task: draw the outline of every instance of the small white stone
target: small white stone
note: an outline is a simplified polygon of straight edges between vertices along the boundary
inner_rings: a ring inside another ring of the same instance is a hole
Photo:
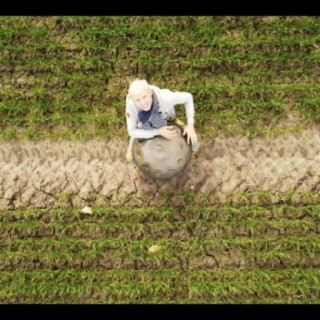
[[[161,247],[157,245],[153,245],[148,249],[149,253],[155,253],[159,251],[160,251]]]
[[[85,207],[81,209],[81,212],[85,214],[92,214],[92,209],[90,207],[86,206]]]

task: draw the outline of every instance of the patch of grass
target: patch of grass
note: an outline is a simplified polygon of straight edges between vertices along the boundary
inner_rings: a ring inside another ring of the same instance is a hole
[[[311,123],[318,123],[319,111],[316,107],[319,94],[316,65],[319,57],[319,20],[314,17],[279,17],[272,23],[265,17],[58,17],[1,17],[2,61],[0,68],[3,82],[0,90],[1,138],[6,139],[27,137],[32,139],[40,136],[82,138],[98,135],[103,136],[127,136],[124,118],[125,99],[129,81],[136,77],[147,78],[151,83],[178,91],[188,91],[193,94],[196,111],[196,127],[202,136],[213,137],[219,133],[230,134],[242,134],[248,136],[285,134]],[[283,123],[293,109],[300,115],[299,123],[284,128]]]

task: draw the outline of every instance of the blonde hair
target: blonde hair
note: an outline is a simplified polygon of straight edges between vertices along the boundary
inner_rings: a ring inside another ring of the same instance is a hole
[[[128,92],[130,96],[135,93],[142,91],[144,89],[150,89],[148,82],[144,79],[140,80],[141,79],[135,79],[130,85],[129,90]]]

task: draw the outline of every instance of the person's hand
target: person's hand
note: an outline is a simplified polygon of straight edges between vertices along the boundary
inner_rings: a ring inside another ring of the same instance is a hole
[[[126,157],[127,162],[130,162],[130,164],[133,160],[133,156],[132,151],[127,151],[126,156]]]
[[[162,127],[157,129],[159,134],[160,135],[167,139],[171,140],[177,138],[178,136],[178,134],[176,130],[171,126],[164,126]]]
[[[195,144],[197,141],[197,136],[195,132],[193,123],[188,123],[184,128],[183,135],[187,134],[187,141],[189,145],[190,141],[192,142],[190,143]]]

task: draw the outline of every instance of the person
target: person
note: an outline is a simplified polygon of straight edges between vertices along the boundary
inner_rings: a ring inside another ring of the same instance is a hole
[[[159,135],[167,139],[175,139],[177,136],[177,132],[173,130],[166,124],[169,120],[184,128],[183,135],[187,135],[187,143],[192,143],[192,149],[193,153],[197,152],[200,145],[197,139],[197,135],[194,128],[194,105],[191,93],[185,92],[174,92],[167,89],[161,89],[157,86],[151,85],[144,79],[135,79],[130,85],[126,99],[126,116],[127,128],[130,139],[126,156],[128,162],[134,163],[133,160],[132,150],[134,139],[149,139]],[[184,104],[186,114],[187,124],[186,125],[181,121],[175,117],[175,111],[174,106],[178,104]]]

